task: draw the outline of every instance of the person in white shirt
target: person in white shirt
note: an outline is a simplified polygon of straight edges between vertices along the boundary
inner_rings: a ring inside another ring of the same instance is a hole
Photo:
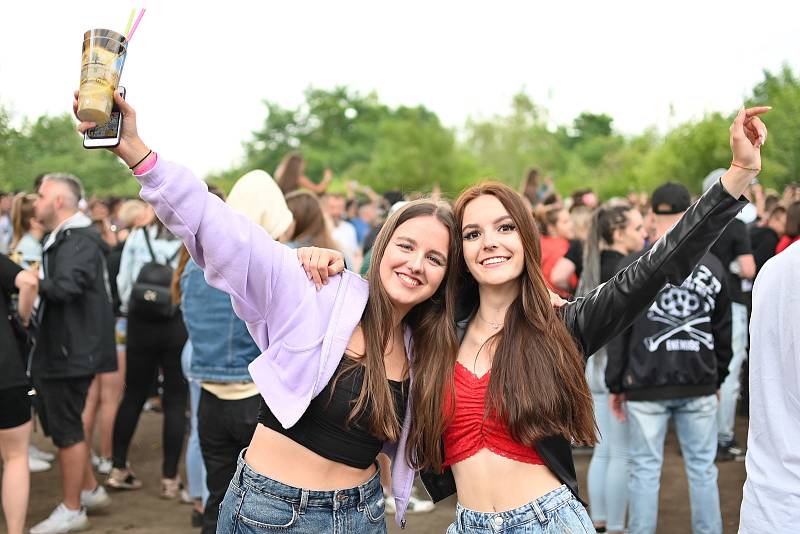
[[[750,395],[750,418],[746,459],[747,478],[744,485],[739,528],[739,534],[796,532],[800,521],[800,464],[797,451],[800,440],[800,330],[796,313],[800,308],[800,244],[795,243],[783,252],[770,259],[759,272],[753,291],[753,307],[750,325],[751,340],[749,373]]]

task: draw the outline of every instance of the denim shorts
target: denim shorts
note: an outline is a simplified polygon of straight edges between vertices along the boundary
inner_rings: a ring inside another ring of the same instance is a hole
[[[480,532],[511,534],[538,534],[543,533],[576,534],[595,534],[595,529],[584,507],[572,494],[566,484],[527,504],[512,510],[492,513],[472,511],[457,504],[455,521],[448,527],[447,534],[456,534]]]
[[[271,479],[254,471],[244,462],[244,451],[240,454],[236,471],[220,506],[217,528],[217,534],[243,534],[247,533],[284,532],[296,534],[383,534],[387,532],[384,517],[384,500],[378,472],[368,481],[358,487],[332,491],[319,491],[296,488]]]

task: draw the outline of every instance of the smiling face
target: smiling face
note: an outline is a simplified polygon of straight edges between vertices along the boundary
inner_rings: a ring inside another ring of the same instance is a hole
[[[470,201],[465,207],[461,227],[463,254],[467,268],[479,285],[501,286],[517,280],[523,272],[525,261],[524,248],[515,222],[501,201],[493,195],[482,195]]]
[[[396,311],[401,315],[405,315],[411,308],[431,297],[439,288],[447,272],[448,253],[450,249],[450,233],[447,227],[434,215],[423,215],[406,220],[397,227],[391,236],[380,260],[379,267],[380,281]]]

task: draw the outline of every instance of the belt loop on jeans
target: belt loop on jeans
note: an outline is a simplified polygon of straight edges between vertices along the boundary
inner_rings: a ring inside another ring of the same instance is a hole
[[[457,509],[456,515],[456,519],[457,529],[459,533],[466,532],[466,528],[464,522],[464,517],[465,511],[462,507],[462,509]]]
[[[365,503],[366,499],[365,491],[365,487],[364,485],[360,485],[359,487],[358,485],[359,495],[359,504],[361,504]]]
[[[547,518],[538,502],[534,499],[530,504],[530,505],[534,512],[537,518],[542,525],[545,525],[547,521]]]
[[[301,497],[298,512],[301,516],[305,512],[308,502],[309,494],[309,490],[303,489],[301,491]]]
[[[243,479],[244,468],[246,464],[244,457],[246,452],[247,448],[244,448],[240,453],[238,458],[236,470],[233,479],[234,482],[241,488],[243,485],[244,480]]]

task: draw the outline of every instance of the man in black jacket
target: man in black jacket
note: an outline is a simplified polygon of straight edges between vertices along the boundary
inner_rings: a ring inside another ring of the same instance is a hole
[[[97,483],[88,467],[89,449],[85,440],[81,416],[90,384],[97,368],[112,359],[116,361],[112,306],[105,257],[107,246],[91,226],[91,220],[77,209],[83,189],[76,177],[65,174],[49,174],[44,177],[34,206],[37,219],[49,233],[43,245],[43,278],[40,284],[40,302],[37,314],[38,330],[32,368],[32,376],[43,405],[49,431],[59,451],[62,479],[63,500],[48,518],[31,529],[31,534],[45,534],[81,530],[89,527],[85,507],[108,501],[106,493]]]
[[[622,420],[626,417],[621,402],[627,400],[630,454],[632,463],[629,482],[631,534],[655,533],[658,509],[658,493],[665,435],[669,418],[674,418],[689,481],[693,531],[722,533],[722,528],[715,461],[717,448],[716,437],[717,392],[727,373],[731,355],[731,315],[726,270],[716,257],[707,252],[689,277],[679,286],[668,285],[661,290],[652,305],[636,319],[629,329],[609,343],[606,379],[611,394],[613,414]],[[658,239],[679,219],[690,204],[690,196],[685,187],[674,182],[658,187],[651,198]],[[620,269],[636,260],[636,255],[624,259]]]

